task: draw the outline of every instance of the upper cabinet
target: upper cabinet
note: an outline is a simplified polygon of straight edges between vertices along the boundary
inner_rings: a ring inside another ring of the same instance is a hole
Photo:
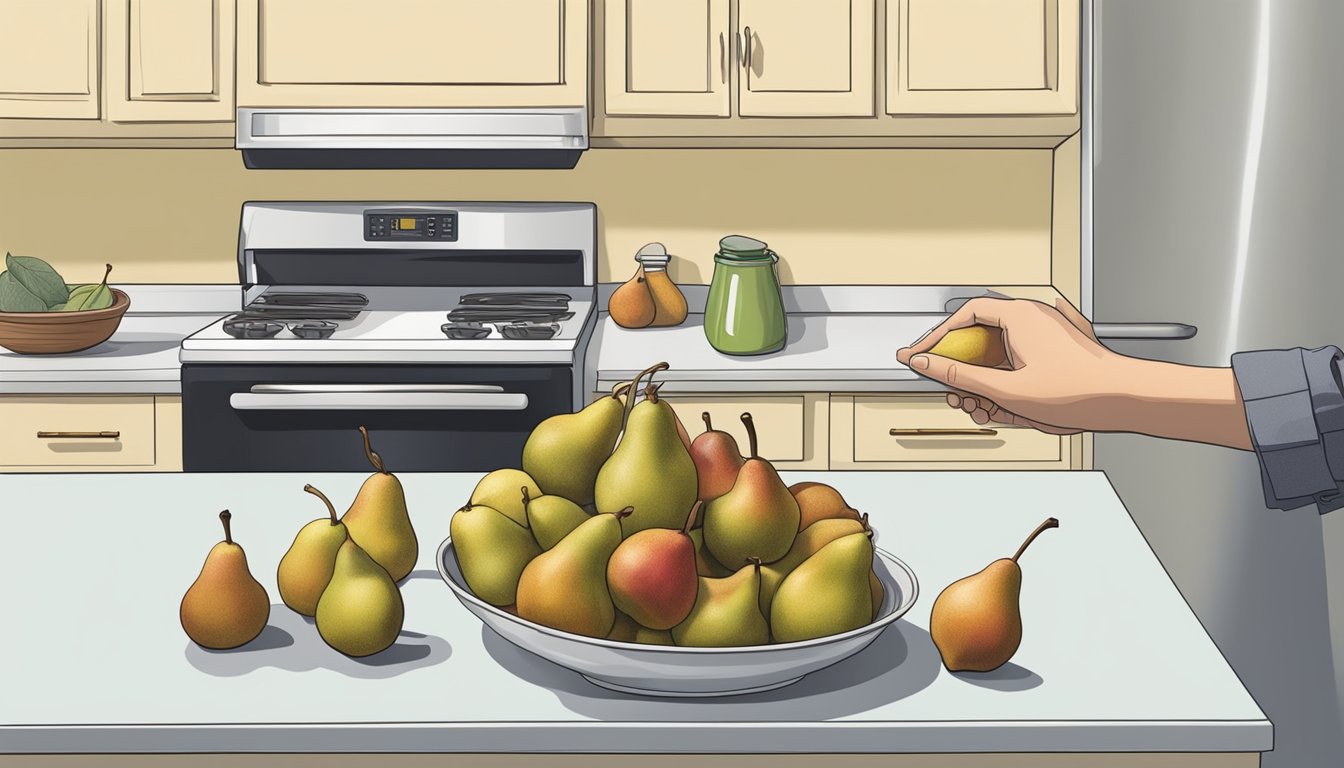
[[[1079,3],[1075,0],[888,0],[887,21],[886,108],[890,114],[1074,114],[1078,108]]]
[[[99,0],[0,0],[0,118],[77,119],[98,119],[100,114],[99,73]]]
[[[238,104],[249,107],[441,107],[576,106],[587,103],[587,2],[583,0],[341,0],[238,0]]]
[[[655,116],[726,117],[730,115],[730,73],[734,66],[728,0],[610,0],[606,3],[603,36],[607,66],[604,80],[606,113],[614,115]]]
[[[874,115],[874,0],[739,0],[740,51],[743,76],[739,97],[740,113],[743,117],[870,116]]]
[[[108,119],[120,122],[153,121],[229,121],[233,119],[234,10],[233,0],[107,0],[106,35],[108,99]]]

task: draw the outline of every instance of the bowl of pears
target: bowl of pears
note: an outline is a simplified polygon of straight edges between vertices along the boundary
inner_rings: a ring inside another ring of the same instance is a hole
[[[788,486],[762,455],[751,414],[742,413],[750,454],[743,456],[733,435],[714,428],[708,413],[701,414],[706,428],[693,441],[652,378],[669,365],[659,362],[578,412],[546,418],[528,436],[520,467],[499,469],[486,475],[454,516],[436,559],[442,577],[462,604],[489,628],[514,645],[580,673],[591,682],[613,690],[649,696],[720,696],[765,691],[785,686],[861,651],[915,604],[919,582],[908,565],[874,545],[875,532],[833,487],[807,481]]]

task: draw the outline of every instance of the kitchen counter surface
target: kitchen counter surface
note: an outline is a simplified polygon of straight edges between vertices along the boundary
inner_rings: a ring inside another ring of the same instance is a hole
[[[123,318],[117,330],[109,340],[90,349],[75,353],[52,355],[22,355],[0,347],[0,394],[176,394],[180,392],[180,344],[184,338],[231,312],[240,299],[237,286],[119,286],[131,295],[131,309]]]
[[[6,526],[0,541],[0,582],[6,586],[6,632],[0,635],[0,753],[297,752],[563,752],[856,753],[1006,752],[1253,753],[1272,748],[1271,726],[1185,604],[1101,472],[784,473],[788,483],[805,478],[833,483],[874,521],[880,546],[905,560],[919,576],[921,593],[913,609],[860,654],[781,690],[732,698],[700,700],[641,698],[612,692],[499,639],[467,612],[442,582],[432,562],[453,510],[467,497],[478,474],[422,474],[403,477],[420,543],[418,568],[403,585],[407,621],[394,647],[362,661],[345,658],[323,644],[312,625],[280,604],[273,575],[296,530],[323,510],[301,487],[311,481],[344,510],[363,475],[0,475]],[[1012,663],[991,674],[951,674],[942,667],[927,630],[930,607],[943,586],[1011,553],[1041,519],[1061,519],[1023,555],[1024,640]],[[231,508],[234,534],[273,601],[268,627],[255,642],[232,652],[207,652],[191,644],[178,625],[178,604],[211,546],[222,537],[216,513]]]

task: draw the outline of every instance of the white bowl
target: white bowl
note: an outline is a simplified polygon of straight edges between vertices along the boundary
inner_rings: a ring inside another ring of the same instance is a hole
[[[882,631],[909,610],[918,596],[918,582],[912,570],[903,562],[878,547],[873,565],[885,592],[878,619],[859,629],[805,641],[757,646],[717,648],[663,646],[612,641],[569,633],[519,618],[474,596],[462,575],[449,537],[442,542],[436,558],[441,576],[463,605],[496,633],[518,647],[573,670],[599,686],[628,693],[659,696],[715,696],[752,693],[782,687],[855,654],[872,642]]]

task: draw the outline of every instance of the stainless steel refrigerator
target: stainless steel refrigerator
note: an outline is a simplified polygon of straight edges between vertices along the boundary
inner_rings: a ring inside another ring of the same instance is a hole
[[[1092,316],[1099,321],[1175,321],[1198,326],[1198,335],[1186,341],[1109,342],[1125,354],[1204,366],[1227,366],[1233,351],[1344,344],[1344,45],[1344,3],[1339,0],[1094,0],[1090,21],[1090,114],[1085,115],[1084,197],[1091,200]],[[1127,435],[1097,435],[1095,456],[1167,570],[1220,649],[1275,726],[1275,749],[1262,760],[1267,767],[1344,765],[1344,511],[1319,516],[1314,507],[1285,511],[1266,509],[1256,459],[1248,452]]]

